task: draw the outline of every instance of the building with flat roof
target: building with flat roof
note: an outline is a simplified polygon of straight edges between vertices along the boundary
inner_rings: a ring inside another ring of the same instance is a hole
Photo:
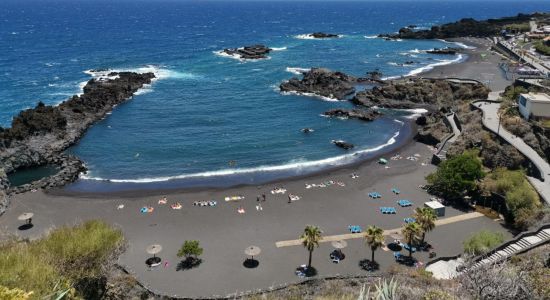
[[[550,118],[550,96],[545,93],[528,93],[526,94],[520,94],[518,101],[519,112],[525,119],[529,119],[533,117],[544,118]]]

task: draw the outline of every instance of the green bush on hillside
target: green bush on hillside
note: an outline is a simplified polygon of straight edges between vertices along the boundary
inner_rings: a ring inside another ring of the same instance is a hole
[[[505,196],[507,208],[509,213],[506,217],[506,221],[517,229],[526,230],[536,219],[541,207],[540,197],[535,190],[527,180],[523,171],[518,169],[514,171],[503,168],[498,168],[489,174],[483,184],[485,190]]]
[[[549,56],[550,56],[550,46],[546,45],[543,41],[539,41],[533,45],[536,51],[544,55]]]
[[[485,174],[482,169],[482,164],[477,151],[470,150],[456,156],[452,157],[445,161],[443,161],[435,172],[427,176],[427,180],[431,187],[431,191],[449,200],[462,200],[465,195],[477,189],[477,181],[483,178]]]
[[[465,252],[470,254],[477,255],[485,254],[486,253],[495,247],[501,244],[504,240],[503,234],[498,232],[494,232],[486,230],[482,230],[474,234],[467,239],[463,243]]]
[[[64,227],[54,230],[45,238],[32,242],[11,241],[0,247],[0,285],[9,289],[18,289],[28,292],[32,292],[29,299],[39,299],[48,298],[55,294],[69,291],[69,299],[78,296],[85,297],[82,284],[87,280],[91,281],[102,276],[102,269],[111,257],[121,248],[123,240],[122,232],[100,221],[89,221],[74,227]]]

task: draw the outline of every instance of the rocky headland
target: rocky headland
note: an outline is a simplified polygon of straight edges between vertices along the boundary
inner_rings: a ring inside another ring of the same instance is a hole
[[[330,117],[351,118],[369,122],[374,120],[378,118],[381,114],[381,113],[374,109],[333,109],[323,113],[323,115]]]
[[[486,99],[490,90],[481,83],[465,83],[457,82],[441,79],[410,78],[405,80],[393,81],[383,86],[377,86],[371,89],[358,92],[351,100],[354,104],[369,107],[380,107],[396,109],[417,109],[421,108],[433,112],[447,109],[454,105],[454,101],[459,101],[481,99]]]
[[[227,54],[232,56],[236,56],[241,59],[247,59],[252,60],[259,59],[263,59],[267,58],[267,54],[268,54],[273,50],[265,45],[253,45],[251,46],[247,46],[240,48],[232,48],[224,49],[223,52]]]
[[[401,28],[397,34],[380,34],[379,37],[393,39],[442,39],[466,37],[490,37],[500,35],[502,30],[511,25],[526,25],[532,19],[546,19],[550,18],[550,14],[544,13],[535,13],[533,14],[518,14],[517,16],[494,19],[483,20],[479,21],[471,18],[465,18],[453,23],[449,23],[438,26],[434,26],[428,30],[415,30],[415,28],[407,27]],[[529,31],[529,26],[517,26],[522,30]]]
[[[353,83],[357,82],[356,78],[340,72],[336,72],[321,68],[313,68],[309,71],[304,73],[303,78],[299,79],[294,77],[280,85],[280,90],[283,92],[293,92],[301,94],[311,94],[341,100],[342,100],[356,92]]]
[[[91,125],[100,120],[117,105],[122,103],[133,96],[144,84],[150,84],[155,75],[151,73],[140,74],[131,72],[111,72],[104,78],[95,78],[90,80],[83,89],[83,93],[79,96],[76,95],[56,106],[47,106],[40,102],[35,108],[25,110],[21,112],[13,119],[11,128],[0,128],[0,168],[7,174],[25,168],[31,168],[46,165],[55,165],[60,170],[57,174],[32,183],[12,189],[17,192],[26,191],[35,188],[49,188],[62,185],[75,180],[80,172],[85,170],[83,163],[76,157],[62,153],[69,147],[77,142]],[[0,180],[6,176],[0,176]]]

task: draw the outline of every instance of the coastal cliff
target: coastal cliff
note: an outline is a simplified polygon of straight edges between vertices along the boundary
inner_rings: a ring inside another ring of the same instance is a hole
[[[36,183],[19,187],[16,191],[25,191],[34,188],[47,188],[62,185],[75,180],[80,172],[85,170],[83,163],[76,157],[62,153],[66,149],[77,142],[89,127],[106,116],[115,106],[122,103],[133,96],[144,84],[150,84],[155,75],[151,73],[140,74],[132,72],[112,72],[105,78],[95,78],[87,82],[80,97],[76,95],[57,106],[47,106],[40,102],[35,108],[25,110],[21,112],[13,119],[11,128],[0,129],[0,167],[8,174],[23,168],[31,168],[46,165],[55,165],[59,170],[56,175],[41,180]]]
[[[544,13],[536,13],[532,14],[518,14],[517,16],[483,20],[479,21],[471,18],[465,18],[453,23],[449,23],[438,26],[434,26],[428,30],[416,30],[410,27],[401,28],[397,34],[384,34],[378,35],[381,37],[393,39],[441,39],[467,37],[469,36],[476,37],[490,37],[500,35],[502,30],[508,27],[513,26],[515,30],[525,31],[529,31],[528,23],[532,18],[539,19],[545,19],[550,18],[550,14]]]

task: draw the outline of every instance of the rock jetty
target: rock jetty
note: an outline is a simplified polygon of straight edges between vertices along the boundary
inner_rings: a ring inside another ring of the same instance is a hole
[[[229,55],[233,56],[237,56],[241,59],[247,59],[252,60],[259,59],[263,59],[267,58],[267,54],[268,54],[273,50],[267,46],[258,44],[258,45],[247,46],[240,48],[232,48],[224,49],[223,52]]]
[[[376,110],[368,108],[370,109],[333,109],[322,113],[326,116],[332,117],[351,118],[369,122],[374,120],[378,118],[381,114]]]
[[[144,84],[150,84],[155,77],[153,73],[140,74],[132,72],[110,72],[107,77],[91,79],[83,89],[83,93],[79,96],[76,95],[56,106],[47,106],[40,102],[35,108],[25,110],[21,112],[13,119],[11,128],[0,128],[0,167],[7,174],[22,168],[31,168],[50,164],[59,167],[59,172],[52,176],[18,188],[15,190],[21,192],[36,188],[49,188],[62,185],[75,180],[80,172],[85,170],[83,163],[77,158],[62,152],[77,142],[89,127],[106,116],[115,106],[122,103],[132,97]]]
[[[352,95],[355,91],[353,84],[358,79],[340,72],[335,72],[322,68],[314,68],[309,71],[304,73],[303,79],[293,78],[279,85],[282,92],[293,92],[303,94],[314,94],[319,96],[342,100],[347,96]]]

